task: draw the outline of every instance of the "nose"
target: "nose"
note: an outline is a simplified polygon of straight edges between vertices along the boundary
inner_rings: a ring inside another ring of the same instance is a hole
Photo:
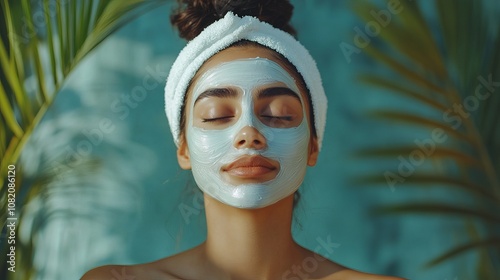
[[[250,126],[245,126],[240,130],[236,136],[234,141],[234,145],[237,149],[252,148],[256,150],[261,150],[266,148],[267,144],[265,137],[255,128]]]

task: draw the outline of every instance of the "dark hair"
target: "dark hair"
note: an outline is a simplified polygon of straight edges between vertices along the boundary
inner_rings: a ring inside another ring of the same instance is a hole
[[[180,37],[190,40],[197,36],[208,26],[219,19],[223,18],[227,12],[231,11],[239,16],[252,16],[292,35],[296,34],[295,29],[289,24],[293,11],[293,5],[287,0],[178,0],[179,7],[171,14],[170,19],[173,26],[177,27]]]

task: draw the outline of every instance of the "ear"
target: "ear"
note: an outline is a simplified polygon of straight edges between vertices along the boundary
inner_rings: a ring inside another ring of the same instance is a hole
[[[310,166],[315,166],[319,153],[318,142],[316,137],[312,137],[309,143],[308,159],[307,164]]]
[[[183,138],[185,137],[181,137],[181,138],[178,149],[177,150],[177,156],[178,162],[181,168],[187,170],[191,169],[190,157],[188,147],[185,140]]]

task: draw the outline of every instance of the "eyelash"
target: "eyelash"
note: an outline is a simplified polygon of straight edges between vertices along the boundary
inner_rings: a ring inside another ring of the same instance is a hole
[[[282,121],[292,121],[292,116],[275,116],[265,115],[261,115],[262,118],[270,119],[274,119]],[[227,116],[225,117],[214,118],[206,119],[202,119],[202,122],[206,123],[215,122],[226,120],[227,120],[234,117],[235,116]]]
[[[292,116],[275,116],[265,115],[261,115],[261,117],[268,119],[275,119],[283,121],[292,121]]]
[[[202,119],[202,122],[210,122],[208,123],[212,122],[216,122],[225,120],[235,117],[233,116],[224,116],[226,117],[212,118],[206,119]]]

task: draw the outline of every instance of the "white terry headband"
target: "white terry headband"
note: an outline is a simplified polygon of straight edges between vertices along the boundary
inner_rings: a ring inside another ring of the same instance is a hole
[[[304,80],[310,94],[319,149],[321,148],[325,128],[327,108],[327,99],[323,88],[319,71],[314,60],[304,46],[289,34],[251,16],[239,17],[229,11],[223,18],[211,24],[185,46],[173,64],[169,74],[165,88],[165,107],[166,113],[174,140],[177,146],[179,145],[181,110],[186,92],[190,82],[203,63],[215,54],[236,42],[243,40],[252,41],[269,48],[279,53],[289,60],[295,67]]]

